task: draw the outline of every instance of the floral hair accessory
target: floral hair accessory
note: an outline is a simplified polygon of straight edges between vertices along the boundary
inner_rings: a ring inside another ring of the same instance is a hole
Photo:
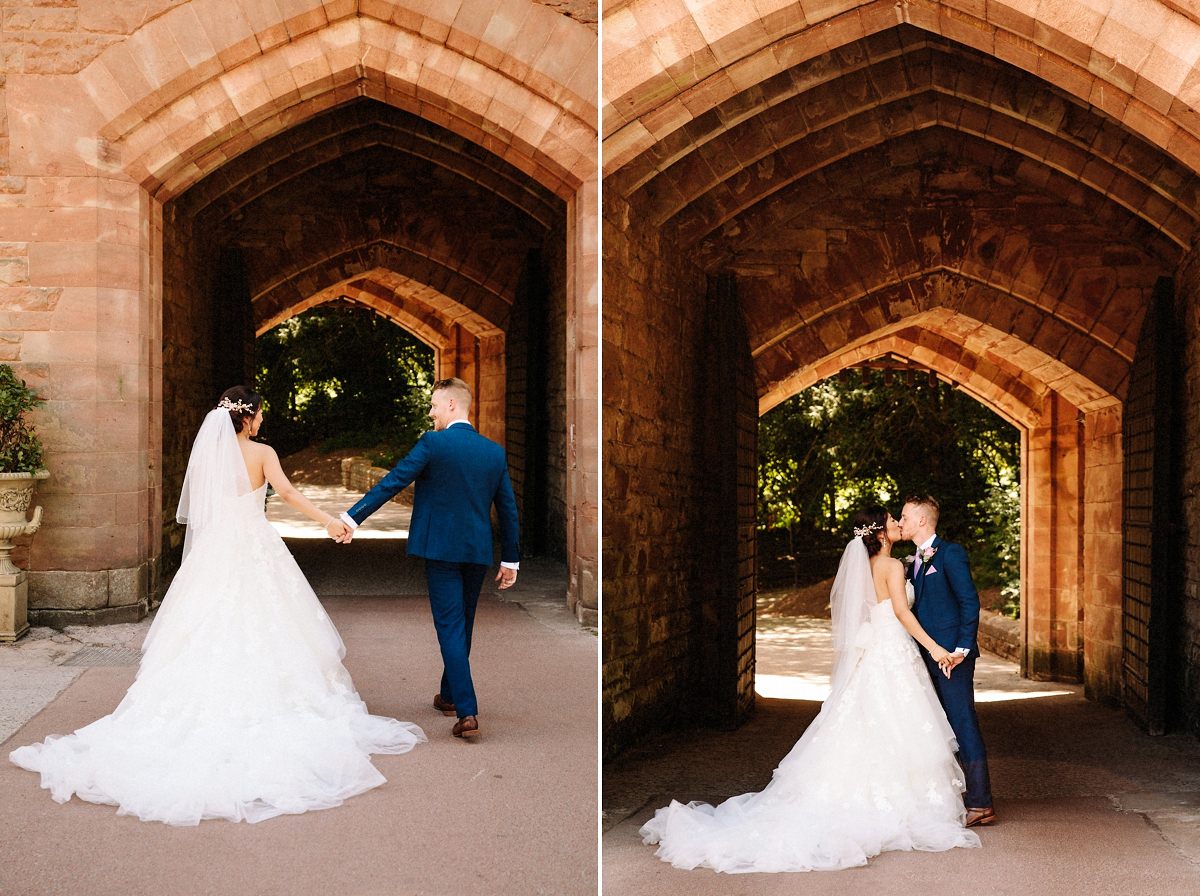
[[[853,531],[855,537],[859,538],[863,537],[883,528],[882,526],[876,523],[871,523],[866,526],[860,527],[855,527]]]
[[[222,398],[218,404],[218,408],[241,413],[253,413],[253,406],[241,401],[232,401],[228,398]]]

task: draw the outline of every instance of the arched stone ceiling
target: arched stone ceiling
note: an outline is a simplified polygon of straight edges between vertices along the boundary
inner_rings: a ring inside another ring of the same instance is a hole
[[[902,331],[931,333],[930,337],[911,337],[925,349],[896,351],[967,386],[970,376],[992,375],[1000,391],[993,394],[977,383],[971,389],[980,395],[989,394],[988,405],[1014,409],[1019,401],[1025,412],[1036,413],[1040,398],[1049,390],[1057,391],[1082,410],[1102,408],[1122,398],[1127,385],[1128,362],[1046,311],[1009,301],[989,286],[946,272],[936,272],[888,289],[882,289],[827,309],[759,353],[755,363],[762,412],[794,393],[853,364],[891,349],[874,347],[880,339]],[[1015,395],[1002,401],[998,397],[1012,384]],[[946,358],[955,359],[956,366],[947,366]]]
[[[963,330],[976,335],[987,330],[967,318],[942,312],[927,312],[910,317],[900,324],[875,334],[870,339],[857,341],[798,371],[765,394],[760,403],[760,413],[765,413],[789,397],[844,370],[889,355],[906,359],[937,374],[957,386],[1016,426],[1029,429],[1039,421],[1047,398],[1053,391],[1046,382],[1027,372],[1005,356],[963,343]],[[991,345],[1003,345],[1003,335],[992,331]]]
[[[79,74],[79,88],[94,108],[86,114],[101,138],[100,154],[166,203],[253,145],[329,108],[364,95],[410,111],[494,152],[562,198],[569,197],[593,175],[595,165],[596,33],[570,13],[587,13],[587,4],[493,0],[441,4],[424,2],[348,3],[338,0],[291,0],[284,11],[248,0],[200,0],[172,8],[140,25],[129,38],[105,50]]]
[[[344,299],[352,303],[369,308],[411,332],[435,350],[446,345],[453,339],[453,329],[457,324],[478,337],[498,336],[502,331],[470,310],[429,286],[397,272],[384,268],[374,268],[341,280],[284,309],[268,320],[263,321],[256,327],[256,335],[260,335],[291,318],[315,307]]]
[[[1200,176],[1104,110],[1007,62],[926,29],[894,24],[784,66],[787,54],[778,46],[775,73],[691,104],[690,115],[609,175],[605,187],[624,197],[635,214],[664,228],[678,249],[710,273],[734,272],[757,371],[760,399],[767,405],[849,348],[912,324],[913,315],[949,313],[1006,338],[987,348],[993,363],[1002,353],[1034,365],[1041,388],[1061,389],[1079,408],[1094,408],[1122,397],[1146,302],[1157,278],[1172,273],[1200,223]],[[931,282],[956,284],[930,293]]]
[[[688,122],[789,68],[900,25],[910,25],[1001,60],[1098,108],[1193,170],[1200,170],[1200,31],[1192,0],[1097,3],[1086,0],[986,0],[796,0],[747,3],[742,0],[717,0],[701,5],[685,0],[631,0],[605,7],[604,44],[605,71],[603,119],[605,174],[612,173]]]
[[[1020,158],[1073,178],[1164,231],[1180,246],[1188,245],[1200,215],[1200,178],[1111,119],[1009,65],[911,27],[900,27],[826,54],[757,85],[683,127],[614,176],[613,185],[627,196],[645,190],[661,222],[678,216],[681,236],[686,242],[698,238],[790,182],[915,130],[939,126],[1004,147]]]
[[[510,205],[514,212],[532,218],[547,229],[564,214],[562,200],[532,179],[486,149],[415,115],[370,99],[359,99],[318,115],[244,153],[189,190],[179,203],[195,210],[204,209],[207,224],[215,225],[254,199],[341,156],[375,145],[391,146],[399,154],[432,163],[482,187]]]
[[[493,289],[473,281],[452,268],[411,250],[383,241],[376,241],[346,248],[342,251],[317,257],[278,272],[273,280],[253,296],[253,314],[256,330],[260,330],[270,321],[279,321],[293,315],[294,309],[338,283],[352,281],[377,268],[395,272],[469,310],[482,321],[487,329],[503,328],[507,321],[509,301]]]
[[[530,177],[484,149],[440,127],[380,103],[360,99],[328,111],[255,146],[168,205],[167,217],[194,216],[194,229],[224,246],[243,248],[256,329],[261,331],[304,307],[330,300],[328,289],[380,268],[405,279],[410,301],[424,289],[479,317],[472,331],[504,327],[528,250],[542,247],[552,227],[561,230],[566,204]]]

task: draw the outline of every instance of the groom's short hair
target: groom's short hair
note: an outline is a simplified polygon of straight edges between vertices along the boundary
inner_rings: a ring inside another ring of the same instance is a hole
[[[940,506],[937,500],[933,496],[926,494],[913,494],[906,497],[904,503],[918,506],[924,511],[929,520],[931,527],[936,529],[940,513]]]
[[[434,383],[432,391],[452,390],[455,398],[463,404],[464,408],[469,407],[472,401],[472,394],[469,385],[462,379],[454,377],[439,380]]]

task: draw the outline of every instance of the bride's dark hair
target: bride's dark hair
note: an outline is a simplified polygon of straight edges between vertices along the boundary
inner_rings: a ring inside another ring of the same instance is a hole
[[[218,400],[218,406],[227,399],[230,403],[239,403],[252,407],[249,412],[231,409],[229,413],[235,430],[239,434],[243,429],[247,421],[253,419],[262,405],[262,396],[243,386],[239,385],[230,388],[223,392]]]
[[[856,533],[868,530],[860,536],[867,549],[869,557],[873,557],[881,551],[882,546],[881,537],[885,534],[888,511],[883,506],[871,506],[855,512],[852,523]]]

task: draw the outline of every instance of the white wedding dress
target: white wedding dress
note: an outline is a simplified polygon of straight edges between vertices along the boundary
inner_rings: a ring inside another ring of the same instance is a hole
[[[955,757],[957,745],[914,641],[898,620],[889,599],[875,605],[872,588],[871,606],[847,641],[848,664],[815,720],[780,764],[764,791],[732,797],[719,805],[671,802],[640,829],[646,843],[658,843],[657,856],[681,869],[703,866],[727,873],[833,870],[862,865],[884,850],[943,850],[981,845],[978,836],[964,827],[963,776]]]
[[[113,713],[71,734],[14,750],[9,757],[19,766],[41,774],[41,784],[61,804],[74,794],[87,801],[116,805],[120,814],[176,825],[193,825],[210,818],[257,822],[279,815],[329,808],[386,781],[370,760],[370,753],[405,753],[427,738],[417,725],[369,714],[341,661],[346,652],[339,634],[264,511],[265,486],[252,490],[240,491],[212,504],[217,523],[191,531],[183,562],[146,637],[137,678]],[[224,425],[233,433],[228,413],[223,411]]]

